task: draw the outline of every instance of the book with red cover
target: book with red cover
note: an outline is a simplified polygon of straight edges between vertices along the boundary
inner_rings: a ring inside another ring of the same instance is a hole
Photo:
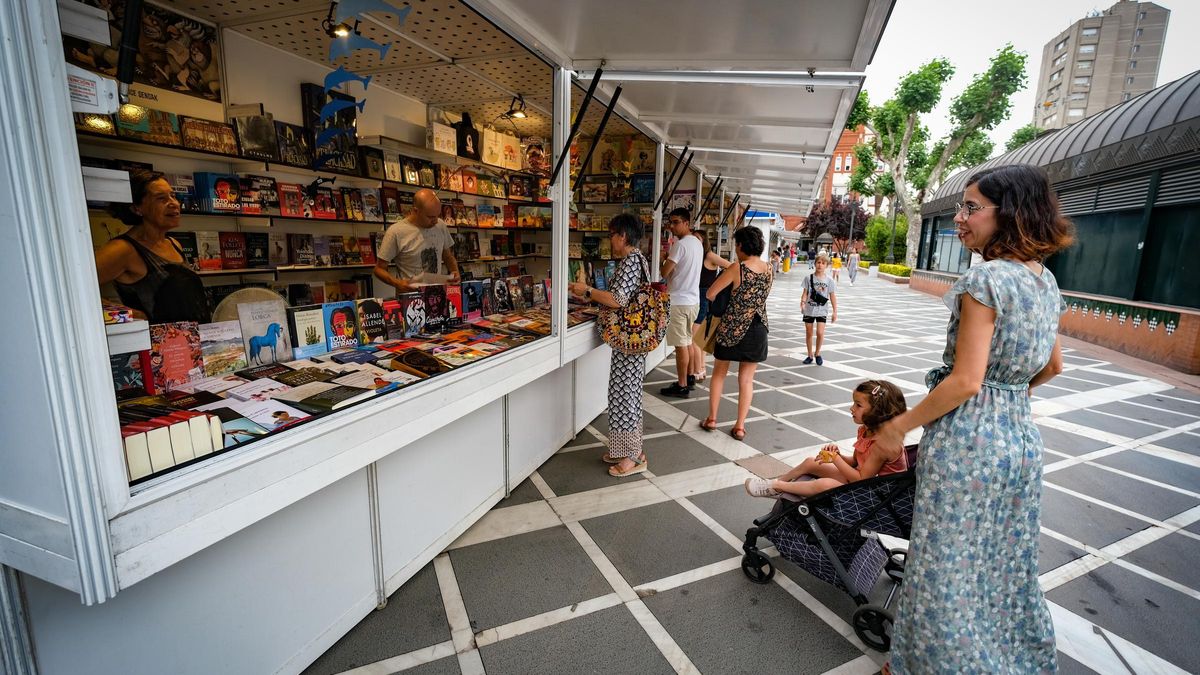
[[[509,228],[513,228],[517,227],[517,206],[510,204],[506,204],[502,206],[503,220],[503,227]]]
[[[372,237],[358,237],[358,246],[361,257],[361,263],[367,265],[372,265],[376,264],[375,246],[375,239]]]
[[[201,379],[203,375],[203,361],[198,322],[177,322],[162,324],[151,324],[150,329],[151,348],[150,357],[154,387],[161,392],[168,392],[185,386],[194,379]]]
[[[330,188],[322,186],[317,188],[311,208],[311,217],[319,219],[323,219],[334,220],[339,218],[337,204],[339,200],[335,198],[334,193]]]
[[[403,315],[403,307],[398,299],[389,299],[382,302],[384,324],[385,328],[385,336],[386,340],[399,340],[404,337],[405,327]]]
[[[222,269],[240,269],[247,267],[246,254],[246,242],[244,234],[237,232],[219,232],[221,251]]]
[[[304,195],[301,185],[290,183],[277,183],[277,188],[279,199],[280,216],[295,218],[300,218],[304,217]]]

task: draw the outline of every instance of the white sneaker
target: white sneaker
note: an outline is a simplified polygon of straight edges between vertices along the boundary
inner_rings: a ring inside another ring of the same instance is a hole
[[[771,486],[771,479],[755,478],[748,478],[744,483],[744,488],[749,495],[754,497],[773,498],[777,498],[782,494]]]

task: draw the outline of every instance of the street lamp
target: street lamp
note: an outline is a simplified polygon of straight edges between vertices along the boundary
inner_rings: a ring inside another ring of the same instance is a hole
[[[898,212],[898,209],[897,205],[893,204],[893,216],[891,236],[889,242],[889,249],[887,259],[888,264],[894,264],[895,260],[894,255],[894,243],[896,228],[896,220]]]

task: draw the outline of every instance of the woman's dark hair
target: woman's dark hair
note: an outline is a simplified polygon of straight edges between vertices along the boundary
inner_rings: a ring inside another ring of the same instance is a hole
[[[638,246],[643,235],[643,227],[638,218],[631,214],[622,213],[615,216],[610,220],[608,228],[610,234],[619,234],[623,235],[628,246],[634,247]]]
[[[708,232],[704,230],[693,230],[693,235],[697,237],[702,245],[702,249],[705,255],[711,250],[709,243],[709,239]]]
[[[109,208],[110,213],[119,219],[125,224],[131,226],[141,225],[143,221],[142,215],[134,212],[133,207],[141,204],[147,193],[148,185],[158,180],[165,179],[165,174],[157,171],[136,168],[129,170],[132,203],[112,203]]]
[[[863,415],[863,423],[869,432],[874,433],[884,423],[907,410],[906,400],[902,392],[896,385],[884,380],[868,380],[861,383],[855,388],[855,392],[865,394],[870,402],[870,410]]]
[[[996,214],[997,227],[992,237],[979,252],[985,260],[1012,257],[1022,261],[1029,260],[1042,261],[1054,253],[1071,245],[1074,239],[1074,225],[1061,213],[1058,201],[1043,170],[1035,166],[1024,164],[1016,164],[987,169],[974,174],[968,181],[967,186],[975,185],[980,193],[998,207]]]
[[[733,238],[737,246],[745,255],[752,256],[761,256],[765,246],[764,238],[761,231],[756,227],[744,227],[734,232]]]

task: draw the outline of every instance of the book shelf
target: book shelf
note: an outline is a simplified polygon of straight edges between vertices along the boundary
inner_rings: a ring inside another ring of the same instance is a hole
[[[375,265],[371,264],[353,265],[307,266],[264,268],[244,268],[213,270],[202,270],[195,272],[202,277],[238,276],[247,275],[270,274],[277,280],[280,274],[295,273],[304,273],[347,270],[367,270],[374,269]]]

